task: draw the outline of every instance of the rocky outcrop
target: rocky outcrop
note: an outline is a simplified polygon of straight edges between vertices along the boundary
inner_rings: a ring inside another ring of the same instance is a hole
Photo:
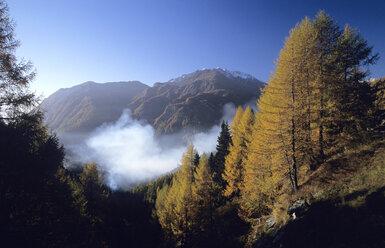
[[[309,206],[304,199],[300,199],[300,200],[295,201],[289,208],[287,212],[288,214],[292,216],[293,219],[295,219],[299,217],[303,216],[303,215],[306,211]]]

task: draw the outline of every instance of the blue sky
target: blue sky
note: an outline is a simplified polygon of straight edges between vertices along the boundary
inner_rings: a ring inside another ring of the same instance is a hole
[[[377,65],[371,67],[373,77],[385,77],[385,0],[349,1],[336,0],[310,1],[291,1],[285,0],[255,1],[237,0],[232,1],[208,0],[69,0],[64,1],[48,0],[7,0],[11,16],[17,24],[15,33],[22,44],[16,54],[33,62],[38,74],[32,86],[36,93],[47,96],[60,88],[69,87],[87,81],[103,82],[137,80],[150,85],[156,82],[164,82],[170,79],[199,69],[220,67],[249,73],[261,80],[267,81],[283,43],[291,28],[305,16],[314,17],[321,8],[332,16],[342,26],[347,23],[359,29],[363,36],[381,57]]]

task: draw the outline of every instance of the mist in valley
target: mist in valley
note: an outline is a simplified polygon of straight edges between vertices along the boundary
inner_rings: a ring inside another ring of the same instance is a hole
[[[101,170],[105,181],[112,189],[127,189],[173,171],[177,168],[180,163],[181,158],[188,145],[193,144],[199,154],[208,153],[215,151],[218,135],[220,131],[220,125],[222,120],[231,121],[235,114],[236,108],[231,102],[223,106],[223,115],[219,123],[211,127],[208,131],[195,133],[191,130],[184,130],[178,133],[169,135],[157,135],[155,129],[149,124],[143,121],[132,119],[130,109],[124,110],[121,116],[116,122],[112,123],[104,124],[88,135],[80,136],[84,140],[82,141],[74,136],[62,137],[68,142],[70,138],[77,139],[66,147],[72,155],[69,160],[75,159],[83,163],[90,162],[96,162]],[[74,166],[69,161],[68,167]]]

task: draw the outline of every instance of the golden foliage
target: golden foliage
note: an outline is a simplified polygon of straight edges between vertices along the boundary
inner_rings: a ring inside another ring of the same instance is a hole
[[[238,197],[242,186],[244,170],[244,162],[247,156],[247,147],[251,140],[251,129],[253,125],[255,116],[253,112],[249,106],[244,112],[239,108],[232,124],[232,143],[229,148],[229,153],[227,157],[226,156],[225,167],[223,177],[227,184],[224,191],[224,195],[229,198]]]

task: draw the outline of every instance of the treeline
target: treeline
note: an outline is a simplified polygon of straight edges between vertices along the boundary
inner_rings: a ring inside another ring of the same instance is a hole
[[[229,129],[224,122],[218,141],[217,152],[208,158],[206,154],[202,155],[198,163],[193,159],[198,156],[193,147],[189,147],[183,156],[180,171],[176,173],[169,185],[159,187],[155,206],[158,219],[165,233],[165,237],[179,247],[209,247],[226,240],[223,245],[234,246],[244,244],[247,238],[247,230],[240,228],[243,224],[255,225],[278,209],[282,195],[296,194],[311,173],[319,169],[331,157],[379,136],[384,136],[381,132],[384,128],[384,80],[368,81],[369,72],[368,67],[377,61],[378,54],[372,54],[372,49],[358,31],[348,26],[342,28],[328,15],[321,11],[314,19],[305,18],[292,29],[276,62],[276,67],[257,104],[258,112],[254,112],[249,108],[243,109],[239,107]],[[233,225],[237,216],[227,219],[223,215],[225,211],[238,213],[240,226]]]

